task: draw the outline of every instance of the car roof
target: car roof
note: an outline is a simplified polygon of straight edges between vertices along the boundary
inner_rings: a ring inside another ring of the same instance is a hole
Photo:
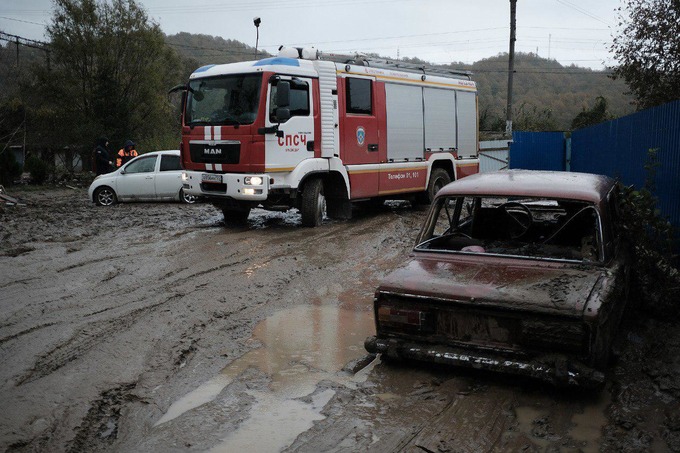
[[[496,172],[475,174],[453,182],[445,187],[438,193],[438,197],[467,195],[476,196],[519,196],[578,200],[596,203],[605,197],[616,182],[612,179],[606,176],[585,173],[524,170],[506,170]]]
[[[181,152],[178,150],[162,150],[158,151],[155,151],[142,154],[143,155],[165,154],[178,154]]]

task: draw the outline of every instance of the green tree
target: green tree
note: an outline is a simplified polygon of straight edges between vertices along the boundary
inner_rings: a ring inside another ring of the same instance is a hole
[[[620,78],[625,81],[636,99],[636,105],[641,109],[663,104],[680,98],[680,0],[625,0],[623,8],[619,8],[620,28],[614,38],[610,49],[619,63],[614,69],[614,78]]]
[[[176,143],[179,135],[179,127],[173,107],[166,101],[167,88],[175,83],[181,70],[178,55],[164,42],[164,36],[158,25],[150,21],[145,11],[133,0],[114,0],[107,2],[92,0],[56,0],[52,23],[48,27],[48,35],[51,41],[51,67],[42,66],[35,69],[35,80],[24,90],[35,113],[33,128],[35,141],[53,144],[57,149],[64,146],[89,152],[96,136],[107,135],[114,145],[128,138],[138,140],[143,150],[145,143]]]
[[[604,97],[598,96],[592,109],[588,110],[584,107],[582,111],[572,120],[571,126],[572,130],[582,128],[600,123],[612,119],[612,115],[608,111],[608,102]]]
[[[553,116],[552,111],[548,108],[543,108],[539,109],[536,105],[523,102],[518,108],[514,109],[513,118],[513,129],[517,131],[552,131],[557,130],[557,126]]]

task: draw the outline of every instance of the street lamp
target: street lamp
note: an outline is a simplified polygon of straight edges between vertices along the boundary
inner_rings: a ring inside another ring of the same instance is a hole
[[[253,20],[253,22],[256,28],[256,34],[257,32],[256,38],[255,55],[255,59],[257,59],[257,51],[259,39],[259,26],[261,22],[261,21],[260,17],[255,17]]]

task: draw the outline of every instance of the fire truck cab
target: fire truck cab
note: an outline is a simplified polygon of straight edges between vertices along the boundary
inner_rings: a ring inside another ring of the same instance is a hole
[[[226,222],[243,222],[254,207],[276,210],[299,208],[304,226],[318,226],[326,213],[331,218],[350,218],[351,203],[364,200],[412,197],[428,203],[440,188],[452,180],[478,172],[477,90],[468,73],[430,69],[409,64],[334,55],[324,56],[314,50],[286,49],[279,56],[255,61],[200,67],[184,86],[181,149],[184,193],[205,198],[223,211]]]

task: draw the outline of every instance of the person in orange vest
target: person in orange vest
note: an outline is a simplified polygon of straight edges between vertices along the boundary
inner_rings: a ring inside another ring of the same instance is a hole
[[[119,150],[118,155],[116,162],[118,167],[120,167],[138,155],[137,151],[134,149],[135,143],[130,140],[127,140],[123,148]]]

